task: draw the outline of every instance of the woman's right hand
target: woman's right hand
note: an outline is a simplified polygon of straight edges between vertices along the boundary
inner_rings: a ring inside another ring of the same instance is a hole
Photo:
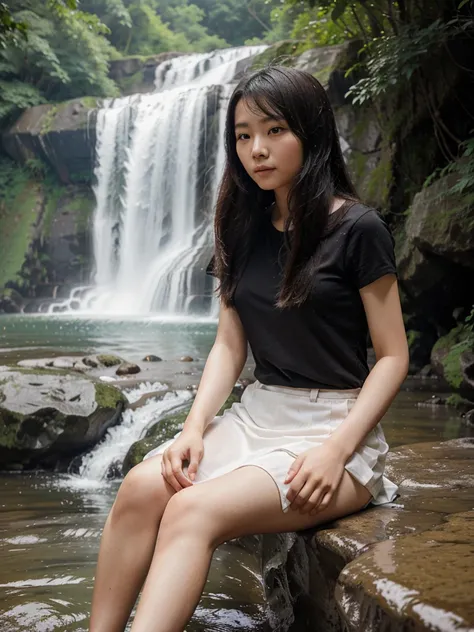
[[[182,431],[179,437],[164,451],[161,462],[162,474],[165,479],[173,488],[177,492],[186,487],[192,486],[192,480],[193,480],[199,464],[204,454],[204,449],[202,433],[195,430],[189,429]],[[191,481],[183,474],[183,461],[189,461],[188,472]]]

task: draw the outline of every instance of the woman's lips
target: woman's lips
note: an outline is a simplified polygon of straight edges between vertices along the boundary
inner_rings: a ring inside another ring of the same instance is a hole
[[[274,171],[276,169],[274,168],[262,168],[254,170],[254,173],[260,175],[267,174]]]

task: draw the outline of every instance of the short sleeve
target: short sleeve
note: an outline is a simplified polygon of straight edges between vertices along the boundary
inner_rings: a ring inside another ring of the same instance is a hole
[[[213,255],[206,268],[206,275],[213,276],[215,277],[216,275],[214,271],[214,268],[215,256]]]
[[[394,246],[394,238],[388,226],[376,211],[369,210],[356,220],[349,231],[345,255],[345,268],[349,276],[356,286],[360,289],[387,274],[397,274]]]

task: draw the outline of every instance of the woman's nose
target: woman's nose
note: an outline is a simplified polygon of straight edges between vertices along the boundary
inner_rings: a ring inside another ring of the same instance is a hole
[[[268,155],[268,150],[263,144],[261,139],[257,138],[255,138],[252,149],[252,156],[253,158],[262,157],[267,157]]]

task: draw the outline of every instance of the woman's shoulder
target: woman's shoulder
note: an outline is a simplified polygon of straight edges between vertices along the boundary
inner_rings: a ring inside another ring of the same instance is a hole
[[[363,233],[376,235],[380,232],[390,231],[388,226],[378,211],[374,208],[361,202],[356,202],[349,208],[342,219],[338,224],[338,228],[349,238]]]
[[[350,206],[344,218],[345,222],[350,225],[358,223],[369,224],[374,222],[383,221],[378,211],[374,208],[362,202],[356,202]]]

